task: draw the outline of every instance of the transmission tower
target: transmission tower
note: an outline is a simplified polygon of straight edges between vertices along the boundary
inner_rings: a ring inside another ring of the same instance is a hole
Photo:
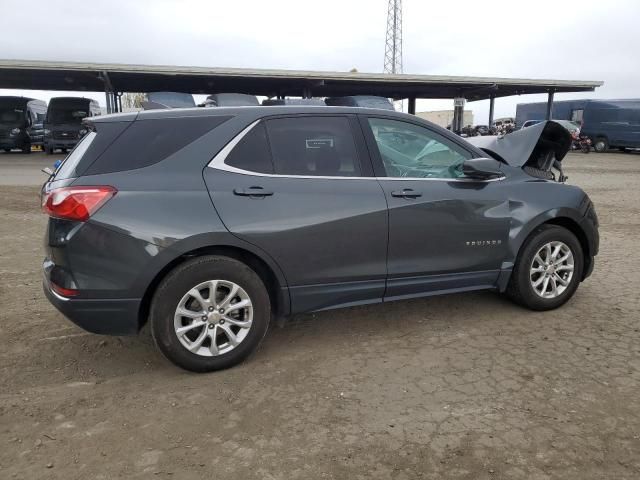
[[[388,4],[385,51],[384,64],[384,73],[398,74],[403,73],[402,50],[402,0],[388,0]]]

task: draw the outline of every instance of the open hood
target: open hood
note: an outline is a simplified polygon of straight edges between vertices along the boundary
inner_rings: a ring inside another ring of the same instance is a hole
[[[510,165],[518,167],[527,166],[546,171],[550,170],[555,161],[560,162],[569,150],[571,146],[571,133],[559,123],[552,121],[545,121],[503,136],[485,136],[471,137],[466,140],[493,157],[505,162]]]

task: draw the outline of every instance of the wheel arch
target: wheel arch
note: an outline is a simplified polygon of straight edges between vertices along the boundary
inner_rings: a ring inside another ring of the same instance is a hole
[[[530,223],[527,229],[522,229],[512,242],[514,255],[510,261],[506,276],[504,268],[498,282],[499,291],[503,291],[506,289],[513,267],[516,263],[524,245],[536,232],[541,226],[548,225],[554,225],[562,227],[568,230],[575,235],[579,242],[583,251],[584,263],[583,277],[581,280],[585,279],[585,272],[589,271],[590,264],[593,258],[586,232],[584,231],[579,222],[578,214],[572,210],[564,209],[548,211],[536,218],[536,221]]]
[[[158,271],[148,284],[142,297],[138,314],[138,329],[142,328],[147,322],[153,297],[160,283],[173,269],[190,259],[205,255],[217,255],[229,257],[245,263],[257,273],[263,282],[268,292],[270,300],[273,306],[272,310],[276,316],[287,316],[290,312],[290,303],[289,292],[285,278],[279,267],[270,260],[266,260],[260,255],[248,248],[234,244],[212,244],[202,245],[188,250],[176,255]]]
[[[556,217],[545,222],[541,225],[547,224],[560,226],[568,230],[576,236],[582,248],[584,260],[583,278],[580,280],[584,280],[586,271],[587,273],[590,269],[590,265],[593,255],[590,249],[590,245],[586,233],[580,225],[580,224],[573,219],[568,217]]]

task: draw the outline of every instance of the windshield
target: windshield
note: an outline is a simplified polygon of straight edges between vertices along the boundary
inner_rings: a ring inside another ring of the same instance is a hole
[[[47,115],[47,123],[58,124],[80,124],[83,118],[88,117],[88,111],[83,108],[79,108],[71,106],[64,107],[60,107],[50,108]]]
[[[0,104],[0,123],[5,125],[20,126],[24,125],[25,121],[25,112],[23,106],[11,105],[4,105]]]

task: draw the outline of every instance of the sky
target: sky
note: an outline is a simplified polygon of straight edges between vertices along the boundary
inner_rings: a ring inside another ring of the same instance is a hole
[[[197,66],[271,68],[346,71],[355,67],[361,72],[382,72],[384,56],[387,0],[326,0],[308,3],[303,0],[235,1],[199,0],[112,0],[108,2],[67,0],[31,0],[22,7],[11,0],[0,0],[3,22],[0,31],[0,58]],[[575,98],[640,98],[640,0],[580,1],[492,2],[403,0],[403,59],[404,73],[582,80],[603,80],[606,84],[594,93],[556,94],[556,100]],[[515,115],[516,103],[547,100],[545,95],[527,95],[496,99],[496,117]],[[417,111],[452,109],[452,100],[420,100]],[[487,123],[488,100],[466,104],[474,112],[476,124]],[[0,90],[0,95],[26,95],[47,100],[60,92]],[[96,98],[104,106],[104,94],[80,94]]]

